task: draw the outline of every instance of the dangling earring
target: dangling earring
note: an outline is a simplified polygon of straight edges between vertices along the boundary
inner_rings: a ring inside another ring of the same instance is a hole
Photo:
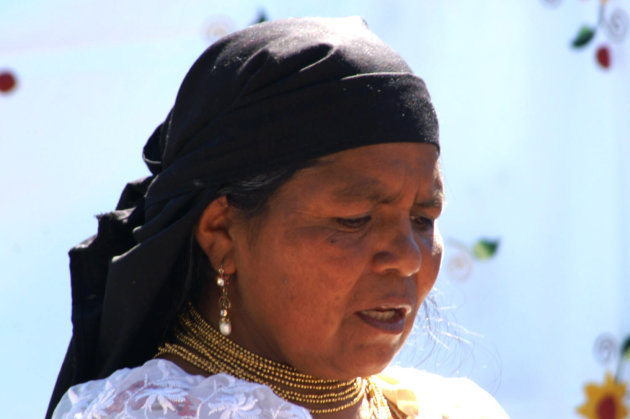
[[[231,307],[231,303],[228,297],[227,290],[229,282],[229,275],[225,275],[225,273],[222,264],[219,268],[217,277],[216,282],[220,290],[221,294],[219,298],[219,312],[220,316],[219,325],[219,330],[222,335],[226,336],[230,335],[231,331],[231,324],[230,320],[228,316],[229,312],[228,311]]]

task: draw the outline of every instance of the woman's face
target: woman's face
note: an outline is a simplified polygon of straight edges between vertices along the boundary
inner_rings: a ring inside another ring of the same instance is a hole
[[[273,195],[264,214],[257,219],[235,223],[230,233],[234,246],[233,255],[236,271],[230,286],[232,338],[243,346],[266,357],[292,365],[302,372],[320,377],[344,379],[378,373],[389,363],[410,333],[418,309],[435,282],[441,261],[442,241],[435,222],[441,211],[443,196],[436,147],[430,144],[390,143],[362,147],[333,154],[320,159],[316,165],[298,172]]]

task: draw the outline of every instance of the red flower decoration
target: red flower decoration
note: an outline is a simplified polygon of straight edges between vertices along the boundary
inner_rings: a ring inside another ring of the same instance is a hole
[[[611,57],[609,48],[606,46],[601,46],[597,49],[596,53],[596,57],[597,61],[602,68],[607,69],[610,67],[611,63]]]
[[[17,81],[15,77],[11,72],[7,71],[0,72],[0,92],[4,93],[8,93],[12,91],[17,85]]]

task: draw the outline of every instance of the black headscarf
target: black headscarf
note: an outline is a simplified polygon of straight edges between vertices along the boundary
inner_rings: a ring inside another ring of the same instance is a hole
[[[127,185],[115,211],[99,216],[98,233],[70,251],[73,336],[49,406],[48,417],[65,391],[72,385],[93,379],[106,377],[119,368],[139,365],[151,358],[191,287],[186,276],[174,270],[185,264],[193,227],[205,207],[214,199],[218,188],[233,179],[355,147],[386,142],[423,142],[438,145],[438,127],[435,113],[423,81],[414,75],[402,58],[372,33],[360,18],[298,18],[259,24],[229,35],[209,47],[194,64],[183,81],[174,105],[165,121],[157,128],[144,147],[144,159],[153,175]]]

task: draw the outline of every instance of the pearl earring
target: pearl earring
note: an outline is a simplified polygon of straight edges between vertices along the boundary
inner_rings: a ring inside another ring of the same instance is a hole
[[[220,311],[219,330],[222,335],[226,336],[230,335],[232,329],[228,311],[231,307],[231,303],[228,297],[227,290],[229,282],[229,275],[226,276],[222,264],[219,268],[216,283],[220,290],[221,294],[219,298],[219,307]]]

